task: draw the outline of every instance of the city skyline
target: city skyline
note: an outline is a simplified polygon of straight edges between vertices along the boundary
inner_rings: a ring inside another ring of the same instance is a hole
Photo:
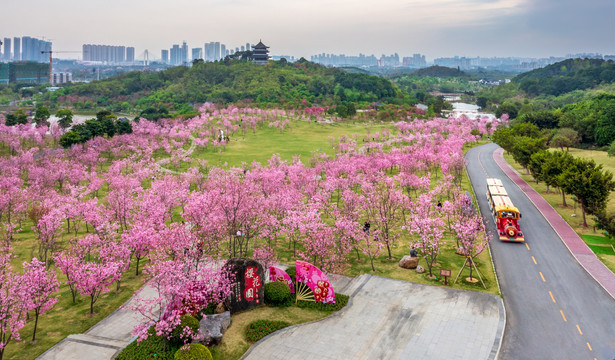
[[[27,3],[12,1],[3,5],[4,18],[0,28],[0,37],[32,36],[53,41],[55,51],[79,51],[83,44],[131,45],[136,48],[135,58],[141,58],[146,48],[150,54],[159,54],[171,44],[187,42],[191,48],[202,47],[203,43],[213,41],[224,43],[233,48],[238,44],[263,42],[272,48],[272,54],[287,54],[308,59],[314,54],[327,53],[376,55],[398,53],[403,57],[418,53],[427,55],[428,60],[445,56],[496,56],[545,57],[584,52],[615,53],[615,44],[608,37],[615,32],[615,24],[608,19],[615,11],[615,2],[604,0],[590,0],[580,3],[575,0],[416,0],[409,1],[387,0],[371,2],[340,0],[334,2],[321,0],[286,2],[275,0],[248,1],[244,0],[216,0],[202,1],[182,0],[172,3],[135,0],[129,3],[110,0],[104,7],[94,2],[77,2],[73,0],[60,0],[52,3],[40,0],[34,0]],[[112,26],[93,26],[93,17],[111,22]],[[76,58],[73,54],[58,53],[58,58]],[[28,21],[23,21],[23,12],[28,12]],[[57,21],[68,16],[69,21]]]

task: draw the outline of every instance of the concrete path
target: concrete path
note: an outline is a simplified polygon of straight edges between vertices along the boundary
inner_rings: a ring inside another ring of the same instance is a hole
[[[548,202],[526,182],[521,177],[503,158],[503,149],[500,148],[494,152],[494,158],[496,162],[511,180],[519,187],[542,214],[559,236],[568,249],[584,269],[615,299],[615,274],[603,264],[586,244],[570,226]]]
[[[320,320],[283,329],[263,339],[251,347],[242,359],[251,360],[269,359],[273,360],[336,359],[496,359],[504,329],[505,319],[503,304],[500,298],[490,294],[443,288],[390,279],[364,274],[353,279],[345,285],[333,282],[337,292],[349,294],[351,298],[346,308],[331,316]]]
[[[111,359],[121,351],[133,338],[132,331],[135,326],[145,321],[143,317],[130,310],[119,308],[104,319],[95,325],[83,334],[72,334],[36,358],[42,360],[107,360]],[[138,296],[143,297],[155,296],[154,289],[146,285]],[[135,297],[132,297],[127,303],[134,301]]]

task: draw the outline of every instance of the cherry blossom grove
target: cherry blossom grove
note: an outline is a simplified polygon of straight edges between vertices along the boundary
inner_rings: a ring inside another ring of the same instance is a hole
[[[14,236],[31,227],[37,245],[37,260],[26,267],[26,274],[37,271],[40,287],[37,298],[0,319],[0,335],[18,339],[28,306],[41,314],[54,304],[45,301],[45,291],[56,289],[52,280],[41,281],[45,268],[55,267],[65,275],[59,280],[69,286],[73,299],[80,295],[88,298],[92,313],[101,294],[119,285],[130,265],[156,288],[158,298],[143,302],[134,309],[155,323],[158,333],[167,335],[183,313],[193,311],[186,307],[190,299],[203,303],[222,300],[230,290],[228,274],[207,266],[232,257],[253,257],[265,263],[275,263],[280,248],[290,249],[296,258],[313,263],[326,271],[342,273],[349,265],[349,257],[367,256],[374,270],[374,259],[380,256],[392,257],[392,246],[416,247],[429,264],[434,263],[445,231],[457,232],[459,251],[473,257],[485,248],[475,231],[484,231],[472,217],[473,228],[460,221],[447,219],[447,214],[461,214],[460,183],[464,167],[463,146],[479,138],[471,133],[474,128],[484,135],[495,131],[496,123],[465,118],[403,119],[365,137],[347,136],[329,139],[335,156],[318,153],[311,159],[284,160],[274,153],[268,164],[253,163],[237,168],[218,168],[193,158],[194,153],[233,146],[229,139],[250,135],[264,128],[276,128],[283,132],[293,131],[294,124],[303,121],[324,121],[325,111],[311,107],[307,112],[205,104],[199,109],[201,114],[191,119],[162,119],[155,123],[142,118],[133,124],[133,133],[93,139],[66,150],[58,149],[59,129],[26,125],[7,126],[0,123],[0,156],[0,266],[4,280],[0,300],[10,308],[21,306],[14,299],[29,296],[26,291],[10,284],[21,272],[8,266],[17,243]],[[139,336],[148,336],[145,327],[137,329]],[[7,341],[1,339],[0,356]],[[369,230],[364,229],[364,222],[372,224]]]

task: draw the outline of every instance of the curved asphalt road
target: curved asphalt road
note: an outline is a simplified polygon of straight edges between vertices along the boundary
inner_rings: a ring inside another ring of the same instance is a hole
[[[495,235],[495,226],[490,213],[486,197],[486,177],[495,177],[501,179],[511,199],[523,215],[520,223],[526,239],[525,244],[501,242],[496,238],[491,243],[491,249],[506,309],[507,322],[499,359],[615,359],[615,300],[581,267],[543,216],[519,188],[506,176],[493,159],[493,152],[499,147],[493,143],[470,149],[466,155],[468,173],[482,212],[486,219],[488,230]]]

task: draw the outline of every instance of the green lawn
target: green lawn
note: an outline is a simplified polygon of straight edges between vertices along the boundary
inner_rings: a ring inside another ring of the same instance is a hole
[[[324,152],[330,156],[334,154],[329,137],[339,138],[343,135],[356,139],[357,143],[361,147],[363,137],[368,133],[373,134],[393,127],[389,124],[379,123],[347,123],[343,122],[337,123],[311,123],[302,121],[290,123],[291,127],[282,132],[278,129],[264,126],[255,133],[249,130],[245,137],[240,133],[233,134],[227,147],[223,149],[210,147],[195,151],[192,158],[205,160],[212,166],[222,166],[226,163],[230,166],[238,167],[244,162],[249,164],[255,161],[266,164],[273,154],[279,154],[284,161],[292,161],[293,157],[299,155],[305,165],[315,152]]]
[[[606,237],[605,236],[589,235],[581,235],[582,238],[588,243],[592,244],[611,245],[615,245],[615,239]]]
[[[331,314],[330,312],[306,308],[301,308],[294,306],[280,308],[270,307],[265,305],[251,310],[235,314],[231,317],[231,324],[225,333],[220,345],[210,348],[214,360],[235,360],[241,358],[251,345],[245,339],[245,329],[249,323],[258,320],[286,321],[293,325],[317,320],[325,317]]]

